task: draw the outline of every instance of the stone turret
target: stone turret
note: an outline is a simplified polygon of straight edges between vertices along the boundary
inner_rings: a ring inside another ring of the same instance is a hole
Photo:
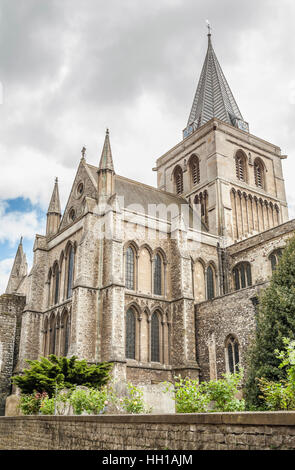
[[[109,135],[109,131],[107,128],[105,139],[98,170],[98,193],[99,197],[108,197],[114,194],[114,175],[115,175],[113,162],[111,149]]]
[[[11,272],[5,294],[10,294],[17,293],[19,287],[21,283],[27,275],[27,265],[26,256],[23,250],[22,237],[21,237]]]
[[[54,187],[47,214],[47,220],[46,235],[49,236],[54,234],[58,231],[60,223],[61,217],[61,211],[59,194],[58,183],[58,179],[56,178]]]

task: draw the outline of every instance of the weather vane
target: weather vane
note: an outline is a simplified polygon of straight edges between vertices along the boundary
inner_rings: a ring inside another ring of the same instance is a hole
[[[208,30],[208,35],[211,35],[211,29],[212,31],[211,26],[209,21],[207,18],[206,22]]]

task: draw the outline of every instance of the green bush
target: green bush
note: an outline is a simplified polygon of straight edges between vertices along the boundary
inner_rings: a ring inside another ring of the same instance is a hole
[[[281,361],[279,365],[279,369],[285,369],[285,373],[287,378],[277,382],[269,380],[265,378],[258,378],[257,380],[259,388],[262,394],[258,397],[265,403],[265,408],[272,411],[283,410],[295,410],[295,340],[291,341],[290,339],[283,338],[283,342],[285,345],[285,351],[281,351],[275,350],[276,357]]]
[[[295,339],[295,237],[292,237],[288,243],[272,276],[269,286],[260,293],[257,318],[257,326],[252,344],[248,351],[248,358],[247,377],[245,387],[245,393],[246,405],[248,410],[261,409],[265,408],[265,403],[261,396],[258,379],[265,379],[270,382],[278,382],[287,379],[286,370],[279,367],[280,361],[274,350],[282,350],[284,347],[283,338]]]
[[[37,392],[30,394],[22,394],[20,398],[20,408],[21,412],[25,415],[29,415],[38,414],[40,409],[41,404],[44,399],[48,397],[47,393],[45,392],[41,393]]]
[[[222,379],[219,380],[199,383],[197,380],[177,378],[177,379],[174,385],[174,397],[176,404],[176,412],[181,413],[207,412],[238,411],[243,411],[245,408],[245,404],[243,399],[238,399],[237,396],[243,376],[243,372],[241,370],[239,373],[233,374],[224,374]],[[171,389],[171,385],[168,385],[167,391]]]
[[[143,392],[138,388],[130,383],[127,384],[127,389],[128,391],[126,396],[122,399],[121,400],[121,405],[123,409],[124,410],[128,413],[133,414],[147,413],[151,410],[147,408],[143,400]]]
[[[69,399],[69,403],[72,405],[74,413],[78,415],[82,415],[82,412],[89,414],[95,414],[95,415],[103,413],[112,399],[112,397],[106,387],[104,387],[99,390],[97,389],[78,389],[74,390]]]
[[[69,359],[65,357],[58,357],[54,355],[50,355],[47,359],[43,357],[39,360],[29,360],[25,361],[30,365],[30,368],[25,369],[22,374],[12,378],[12,382],[19,387],[24,394],[31,394],[35,392],[41,393],[45,391],[50,398],[55,395],[57,389],[72,389],[75,385],[80,385],[92,388],[99,388],[103,386],[109,381],[112,364],[103,362],[98,364],[88,365],[86,360],[79,360],[74,356]]]

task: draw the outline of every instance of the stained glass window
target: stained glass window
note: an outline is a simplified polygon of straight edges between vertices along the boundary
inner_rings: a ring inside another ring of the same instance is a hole
[[[233,274],[235,290],[240,290],[238,289],[248,287],[252,285],[252,280],[251,267],[250,263],[245,262],[242,262],[237,265],[233,270]]]
[[[59,300],[59,268],[57,264],[55,267],[55,304],[57,304]]]
[[[213,270],[211,266],[209,266],[207,270],[207,296],[208,300],[212,299],[215,297],[214,280],[214,274]]]
[[[157,254],[154,261],[154,294],[159,295],[163,294],[162,293],[162,262],[161,258],[159,254]]]
[[[73,247],[70,247],[68,254],[68,267],[67,286],[67,298],[70,298],[72,295],[72,287],[73,279],[74,259],[74,252]]]
[[[238,372],[239,368],[239,360],[240,362],[239,355],[239,346],[238,342],[236,338],[232,336],[230,336],[227,342],[226,350],[227,352],[227,356],[228,368],[230,373],[234,373]]]
[[[129,308],[126,314],[126,358],[133,359],[135,359],[135,315],[133,309]]]
[[[128,247],[126,254],[125,274],[125,282],[126,288],[131,289],[129,290],[134,290],[134,252],[132,248]]]
[[[160,362],[160,354],[159,333],[159,320],[158,316],[156,312],[154,312],[152,316],[151,323],[151,361],[154,362]]]

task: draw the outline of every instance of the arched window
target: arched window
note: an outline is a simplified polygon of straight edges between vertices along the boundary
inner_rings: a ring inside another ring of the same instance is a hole
[[[246,182],[247,180],[246,162],[246,158],[243,152],[239,151],[238,151],[235,158],[236,164],[236,175],[239,180],[242,181]]]
[[[210,300],[214,298],[215,296],[215,290],[214,275],[214,271],[211,265],[207,269],[207,299]]]
[[[74,250],[72,246],[71,245],[68,251],[68,261],[67,280],[67,298],[70,298],[72,295],[73,274],[74,270]]]
[[[263,164],[260,159],[256,159],[254,163],[254,171],[255,183],[257,187],[264,189],[265,185],[264,167]]]
[[[161,257],[158,252],[154,260],[154,294],[158,295],[162,295],[162,261]]]
[[[175,189],[177,194],[182,194],[183,192],[183,174],[182,170],[180,166],[177,166],[174,171],[174,175]]]
[[[70,332],[71,320],[70,315],[69,313],[65,313],[63,319],[63,327],[64,331],[63,340],[63,344],[64,354],[62,355],[66,356],[68,353],[70,342]]]
[[[160,333],[159,318],[157,312],[154,312],[151,319],[151,361],[154,362],[160,362]]]
[[[191,179],[191,183],[193,186],[199,183],[200,181],[200,171],[199,160],[197,156],[195,155],[194,155],[190,158],[189,165]]]
[[[282,255],[282,249],[276,249],[269,257],[269,261],[270,259],[272,271],[274,271],[275,270],[280,258]]]
[[[228,372],[233,374],[239,371],[239,360],[240,362],[239,353],[239,345],[237,340],[234,336],[230,336],[227,341],[226,344],[227,364],[228,368]]]
[[[52,314],[50,321],[50,325],[49,348],[49,354],[55,354],[56,336],[56,320],[54,314]]]
[[[125,270],[125,285],[127,289],[134,290],[135,288],[135,259],[133,247],[129,246],[126,251]]]
[[[59,282],[60,278],[59,267],[57,263],[56,263],[54,267],[54,304],[57,304],[59,301]]]
[[[135,344],[136,324],[136,320],[134,310],[131,308],[129,308],[126,314],[126,358],[133,359],[135,359]]]
[[[252,280],[251,267],[250,263],[244,262],[242,262],[235,266],[233,270],[233,274],[235,290],[238,290],[242,288],[248,287],[252,285]]]

